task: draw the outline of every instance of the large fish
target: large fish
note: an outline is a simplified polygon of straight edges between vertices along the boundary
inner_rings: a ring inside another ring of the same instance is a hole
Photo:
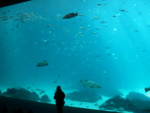
[[[80,80],[80,83],[85,87],[96,89],[102,88],[101,87],[101,86],[95,82],[94,81],[86,80]]]
[[[66,14],[63,18],[64,19],[68,19],[72,18],[79,15],[77,14],[79,13],[68,13],[70,14]]]
[[[37,63],[37,67],[48,66],[48,63],[45,61],[41,61]]]

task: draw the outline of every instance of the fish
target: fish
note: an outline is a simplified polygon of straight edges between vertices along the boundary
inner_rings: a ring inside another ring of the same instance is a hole
[[[124,12],[128,12],[128,11],[124,9],[120,9],[119,11]]]
[[[92,88],[93,89],[97,89],[101,88],[101,86],[95,82],[94,81],[86,80],[80,80],[80,84],[81,84],[85,87]]]
[[[37,63],[37,67],[48,66],[48,63],[45,61],[41,61]]]
[[[66,14],[63,18],[64,19],[68,19],[78,16],[78,13],[68,13],[70,14]]]
[[[84,27],[79,27],[79,29],[84,29]]]
[[[102,4],[97,4],[98,6],[102,6]]]
[[[99,19],[99,17],[92,17],[95,19]]]
[[[146,87],[148,88],[145,88],[145,92],[146,92],[150,91],[150,87]]]

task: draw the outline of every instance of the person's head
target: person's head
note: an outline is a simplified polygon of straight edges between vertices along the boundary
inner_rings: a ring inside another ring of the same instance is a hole
[[[61,90],[61,86],[57,86],[57,92],[59,90],[60,91]]]

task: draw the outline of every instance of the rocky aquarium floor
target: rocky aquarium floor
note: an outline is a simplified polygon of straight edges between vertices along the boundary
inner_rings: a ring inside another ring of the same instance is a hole
[[[143,111],[148,111],[150,107],[150,98],[146,96],[141,93],[134,92],[124,91],[125,97],[118,96],[112,97],[114,98],[109,98],[102,96],[102,97],[92,98],[93,100],[96,99],[98,99],[92,102],[88,102],[89,100],[88,96],[87,99],[88,100],[86,103],[86,98],[83,99],[85,100],[83,101],[75,101],[76,97],[76,93],[77,95],[79,92],[80,97],[83,97],[82,94],[83,92],[72,91],[70,90],[65,90],[66,96],[65,102],[65,106],[90,109],[99,110],[109,111],[127,113],[131,113],[137,111],[141,111],[144,113]],[[3,96],[15,98],[19,98],[25,100],[30,100],[42,103],[55,104],[55,100],[53,98],[55,91],[54,89],[50,89],[45,92],[44,90],[38,89],[32,90],[34,89],[28,88],[11,88],[1,87],[0,90],[0,95]],[[86,97],[86,93],[85,95],[84,93],[85,97]],[[75,97],[74,95],[75,93]],[[70,99],[69,97],[70,95]]]

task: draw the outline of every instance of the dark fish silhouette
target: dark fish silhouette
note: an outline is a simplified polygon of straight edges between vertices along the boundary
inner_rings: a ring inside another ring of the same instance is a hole
[[[48,66],[48,63],[46,61],[42,61],[37,63],[37,67]]]
[[[63,18],[64,19],[68,19],[72,18],[79,15],[77,14],[79,13],[68,13],[70,14],[66,14]]]
[[[87,80],[80,80],[80,84],[81,84],[85,87],[96,89],[102,88],[101,87],[101,86],[93,81]]]

